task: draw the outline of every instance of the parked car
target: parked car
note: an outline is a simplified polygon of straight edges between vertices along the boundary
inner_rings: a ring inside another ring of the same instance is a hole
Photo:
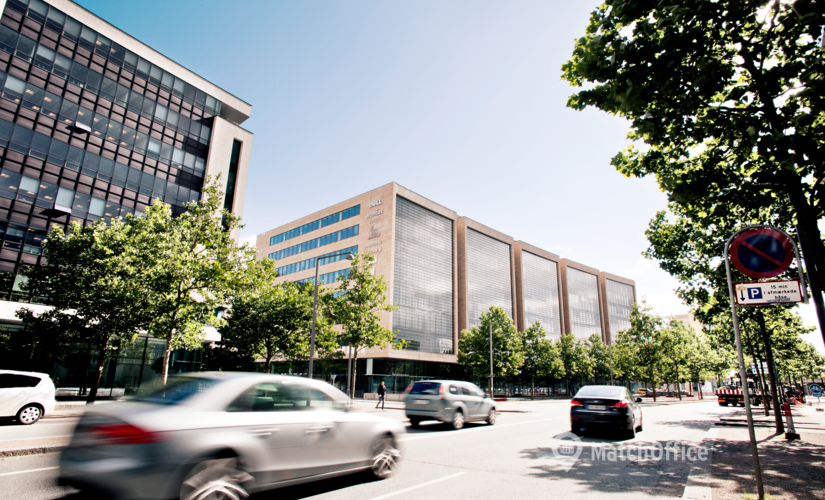
[[[212,498],[245,498],[251,493],[365,470],[380,479],[390,477],[396,470],[400,456],[397,438],[406,431],[399,421],[370,413],[350,411],[350,400],[344,393],[326,383],[295,377],[248,373],[204,372],[177,376],[130,401],[92,408],[79,420],[69,446],[61,453],[59,482],[82,490],[101,491],[118,499],[141,498],[156,499],[177,498],[188,500]]]
[[[638,403],[641,402],[641,398],[634,399],[629,390],[624,387],[592,385],[582,387],[571,401],[571,429],[574,434],[581,434],[584,429],[608,428],[616,430],[631,438],[635,437],[635,433],[642,430],[642,411]]]
[[[43,373],[0,370],[0,417],[15,417],[18,423],[25,425],[32,425],[45,415],[53,411],[56,404],[55,397],[55,386],[49,375]]]
[[[405,412],[410,421],[411,427],[417,427],[422,421],[433,420],[448,423],[456,430],[461,429],[466,422],[483,421],[491,425],[495,424],[497,416],[495,401],[485,395],[483,391],[475,385],[469,382],[432,380],[416,382],[412,384],[407,388],[405,396]]]

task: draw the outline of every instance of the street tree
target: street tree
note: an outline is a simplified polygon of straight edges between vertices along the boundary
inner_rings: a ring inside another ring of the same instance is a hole
[[[594,333],[588,338],[586,342],[588,350],[588,354],[593,366],[593,376],[602,378],[606,380],[610,378],[611,372],[611,365],[610,354],[608,346],[604,343],[600,334]]]
[[[329,298],[331,317],[341,325],[340,342],[349,345],[352,350],[353,360],[350,385],[350,396],[354,397],[357,359],[359,352],[367,348],[386,347],[402,348],[406,345],[404,341],[396,338],[396,332],[381,325],[382,313],[388,313],[398,309],[394,304],[387,303],[386,296],[387,285],[383,275],[375,275],[374,270],[375,256],[368,254],[356,254],[347,274],[342,277],[340,283],[335,289],[339,295]]]
[[[570,379],[584,378],[586,381],[592,377],[594,365],[592,360],[589,355],[588,349],[584,342],[580,341],[572,334],[562,334],[558,342],[560,358],[564,368],[567,395],[570,395]]]
[[[258,277],[268,276],[271,280],[263,280],[263,285],[234,296],[219,328],[223,345],[264,359],[265,373],[269,373],[273,359],[284,360],[308,359],[313,313],[313,287],[291,282],[272,284],[276,276],[274,261],[265,258],[244,270]],[[323,352],[333,352],[337,346],[332,328],[333,323],[324,308],[319,308],[315,340],[317,348]],[[321,288],[319,292],[321,304],[329,289]]]
[[[663,371],[665,375],[672,383],[679,399],[682,399],[681,394],[680,383],[686,379],[687,373],[684,368],[687,364],[691,339],[695,334],[692,328],[679,319],[671,317],[666,319],[665,326],[660,333],[660,346],[662,350],[661,356]]]
[[[490,374],[490,329],[492,326],[492,352],[493,362],[492,370],[494,378],[501,378],[517,375],[525,362],[525,357],[521,335],[516,329],[515,324],[504,309],[498,306],[491,306],[488,310],[481,313],[479,324],[468,329],[461,331],[459,339],[458,360],[460,364],[470,369],[474,375],[480,378],[488,378]],[[494,387],[488,388],[492,397]]]
[[[171,351],[176,348],[200,349],[204,336],[203,325],[208,324],[219,327],[222,321],[215,316],[215,311],[224,307],[238,288],[246,285],[244,269],[256,260],[254,248],[238,245],[231,236],[232,230],[240,226],[240,218],[223,208],[224,197],[220,176],[214,179],[207,177],[200,201],[187,204],[183,214],[173,218],[170,208],[158,201],[147,209],[141,217],[147,229],[135,243],[152,249],[151,278],[148,286],[141,290],[150,302],[148,309],[152,318],[148,328],[152,335],[165,341],[161,375],[162,383],[166,383]]]
[[[671,3],[608,0],[592,13],[585,35],[577,41],[570,61],[563,65],[564,79],[574,86],[585,88],[568,98],[567,106],[578,110],[594,107],[629,120],[631,146],[613,158],[612,163],[623,175],[637,177],[653,176],[669,198],[671,211],[703,233],[710,246],[718,247],[738,227],[726,223],[740,214],[739,220],[774,224],[784,229],[799,229],[803,251],[820,283],[825,283],[825,246],[817,223],[825,216],[825,163],[819,153],[825,125],[823,114],[825,84],[821,42],[825,14],[818,2],[720,0],[716,2],[689,0]],[[665,216],[661,214],[652,225],[661,225]],[[698,254],[720,256],[720,250]],[[696,251],[689,246],[682,246],[688,255]]]
[[[134,239],[146,231],[142,220],[128,214],[126,219],[116,218],[107,226],[102,220],[85,227],[74,221],[66,232],[56,226],[42,244],[43,254],[48,263],[28,267],[23,271],[27,281],[21,286],[25,292],[43,299],[52,309],[39,314],[28,308],[19,309],[15,315],[36,335],[48,335],[52,340],[65,342],[69,340],[91,344],[97,352],[95,368],[86,404],[93,404],[96,398],[103,369],[110,351],[126,345],[137,337],[139,331],[149,323],[148,298],[144,292],[147,281],[147,264],[151,259],[151,249],[134,244]]]
[[[557,345],[549,338],[541,322],[537,320],[524,331],[520,335],[524,360],[520,370],[521,374],[530,377],[531,383],[531,400],[535,395],[535,377],[562,378],[564,368]]]
[[[618,348],[622,365],[638,380],[651,384],[654,401],[656,401],[656,385],[663,380],[662,351],[661,341],[664,318],[652,312],[652,308],[643,297],[642,303],[633,304],[629,318],[630,328],[620,332],[614,345]],[[631,364],[636,368],[629,368]]]

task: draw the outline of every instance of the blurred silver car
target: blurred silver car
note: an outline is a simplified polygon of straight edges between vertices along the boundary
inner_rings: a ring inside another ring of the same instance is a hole
[[[168,383],[131,401],[93,408],[80,419],[70,444],[61,454],[59,483],[84,489],[104,492],[119,498],[241,499],[253,492],[360,471],[370,471],[378,479],[393,475],[399,461],[398,436],[405,431],[400,421],[366,413],[349,411],[349,397],[328,384],[303,378],[246,373],[207,372],[170,378]]]
[[[497,412],[494,400],[485,396],[485,392],[470,382],[430,380],[412,383],[407,389],[405,396],[405,412],[410,421],[411,427],[417,427],[421,421],[432,420],[449,423],[456,430],[461,429],[466,422],[477,421],[484,421],[491,425],[496,424]]]

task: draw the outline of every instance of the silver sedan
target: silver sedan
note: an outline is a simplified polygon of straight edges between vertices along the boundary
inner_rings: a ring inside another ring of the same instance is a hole
[[[350,399],[340,391],[327,384],[302,378],[248,373],[207,372],[170,378],[168,383],[128,402],[100,406],[89,411],[79,421],[70,444],[60,457],[60,483],[84,489],[106,492],[118,498],[243,499],[253,492],[367,470],[380,479],[392,476],[400,458],[397,442],[405,428],[399,421],[366,413],[350,411]]]

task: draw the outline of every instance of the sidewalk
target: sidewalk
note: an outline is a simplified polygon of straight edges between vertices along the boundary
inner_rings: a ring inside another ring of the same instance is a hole
[[[757,439],[765,493],[772,495],[774,499],[825,500],[825,474],[822,469],[825,464],[825,433],[809,433],[798,428],[801,440],[788,441],[781,435],[774,434],[772,429],[757,427],[755,431]],[[724,426],[719,428],[712,455],[711,484],[713,500],[742,500],[747,495],[756,496],[756,485],[747,427]]]
[[[825,435],[825,415],[820,412],[816,412],[814,408],[801,405],[796,405],[791,407],[791,412],[796,432],[800,434],[804,433]],[[747,427],[747,417],[745,409],[740,409],[733,413],[722,416],[716,425],[728,427]],[[752,408],[754,424],[756,428],[775,429],[775,417],[772,410],[770,416],[765,416],[764,411],[762,407]],[[782,415],[783,424],[786,424],[786,417]]]

